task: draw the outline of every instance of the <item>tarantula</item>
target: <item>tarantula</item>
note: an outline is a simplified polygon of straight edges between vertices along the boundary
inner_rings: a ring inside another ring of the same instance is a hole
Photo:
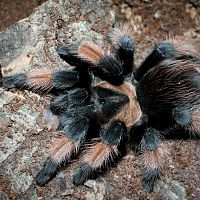
[[[157,44],[152,51],[137,69],[134,63],[134,41],[130,29],[124,26],[122,29],[114,28],[109,34],[109,39],[111,46],[111,53],[105,53],[101,48],[94,44],[83,42],[79,44],[70,44],[66,46],[57,48],[57,52],[61,58],[74,67],[56,70],[45,69],[37,70],[33,70],[27,74],[17,74],[3,78],[3,88],[21,88],[36,91],[51,92],[56,94],[50,103],[50,108],[53,113],[59,116],[60,124],[58,130],[58,134],[49,149],[50,156],[45,163],[42,169],[35,178],[38,185],[43,186],[56,175],[60,165],[66,164],[71,159],[79,153],[80,149],[89,138],[96,138],[91,145],[86,151],[81,165],[75,173],[73,180],[74,185],[81,185],[89,178],[93,177],[95,173],[122,156],[125,148],[125,144],[128,140],[141,154],[143,181],[145,189],[150,192],[153,191],[155,181],[160,178],[162,171],[162,167],[166,153],[161,144],[161,139],[165,132],[169,130],[174,131],[181,128],[192,133],[200,134],[200,56],[195,44],[189,41],[184,41],[183,38],[177,38]]]

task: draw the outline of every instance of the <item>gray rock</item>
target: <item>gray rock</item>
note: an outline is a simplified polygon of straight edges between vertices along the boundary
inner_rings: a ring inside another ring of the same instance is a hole
[[[109,26],[109,8],[104,1],[74,1],[68,0],[64,1],[50,0],[39,7],[35,9],[33,14],[29,17],[20,21],[3,32],[0,33],[0,63],[3,77],[18,73],[25,72],[35,68],[66,68],[70,66],[58,56],[55,49],[58,47],[74,41],[78,42],[83,40],[89,42],[94,42],[102,46],[104,45],[103,35],[95,31],[95,27],[101,31]],[[37,199],[37,194],[35,190],[30,189],[34,184],[34,178],[40,167],[43,165],[45,157],[47,157],[46,146],[50,139],[52,132],[46,131],[45,136],[43,132],[48,125],[44,124],[42,117],[43,110],[47,105],[50,97],[41,97],[30,92],[25,91],[13,90],[9,92],[0,89],[0,167],[3,177],[6,181],[0,183],[0,188],[13,194],[14,198],[24,191],[25,196],[21,199]],[[65,184],[63,184],[66,180],[62,178],[62,188],[52,185],[52,190],[46,190],[48,198],[53,198],[60,199],[60,196],[69,196],[73,191],[73,189],[65,189]],[[86,10],[87,12],[81,14],[80,10]],[[45,112],[49,118],[54,117]],[[56,190],[61,193],[56,196]],[[57,127],[53,123],[52,126]],[[52,181],[52,184],[57,183]]]
[[[165,178],[165,179],[163,178],[162,180],[158,181],[157,185],[156,183],[155,191],[157,192],[164,197],[169,199],[170,200],[187,200],[187,195],[186,188],[180,183],[178,181],[172,180]]]
[[[7,134],[6,133],[3,137],[3,140],[1,144],[0,159],[0,163],[2,163],[4,161],[17,150],[22,143],[25,139],[23,135],[20,133],[15,133],[13,136],[13,138],[9,138]]]
[[[84,185],[88,188],[93,190],[91,190],[87,191],[85,195],[85,199],[88,200],[106,200],[110,199],[117,200],[129,200],[128,198],[124,196],[111,185],[111,183],[102,178],[101,181],[97,180],[90,180],[86,181]]]
[[[17,96],[11,92],[7,92],[2,90],[4,89],[0,89],[0,111],[3,107],[3,106],[8,104]]]
[[[104,200],[108,199],[107,196],[108,198],[109,189],[107,185],[107,182],[98,182],[94,180],[88,180],[84,185],[90,188],[92,188],[92,191],[91,192],[87,192],[85,196],[86,200]]]

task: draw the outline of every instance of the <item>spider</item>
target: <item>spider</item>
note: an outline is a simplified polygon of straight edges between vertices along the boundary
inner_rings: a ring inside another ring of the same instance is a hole
[[[15,74],[4,78],[3,87],[8,89],[13,88],[28,89],[37,92],[50,92],[55,94],[50,103],[50,110],[59,117],[59,124],[58,133],[49,148],[49,157],[36,177],[36,182],[39,186],[43,186],[55,176],[60,166],[66,164],[81,151],[81,147],[90,139],[91,144],[86,150],[82,159],[82,163],[73,176],[73,183],[78,186],[84,183],[87,179],[91,178],[98,172],[124,155],[125,147],[127,142],[140,152],[140,158],[142,165],[142,177],[144,188],[151,193],[154,188],[154,184],[162,175],[163,164],[167,153],[163,148],[161,140],[167,131],[186,130],[193,134],[200,134],[200,55],[193,42],[179,37],[156,44],[151,52],[137,69],[134,63],[134,56],[135,46],[131,30],[125,26],[121,28],[113,28],[109,34],[110,52],[107,53],[95,44],[84,42],[77,44],[69,44],[63,47],[58,47],[57,52],[61,58],[72,66],[68,68],[53,70],[47,69],[33,70],[28,73]]]

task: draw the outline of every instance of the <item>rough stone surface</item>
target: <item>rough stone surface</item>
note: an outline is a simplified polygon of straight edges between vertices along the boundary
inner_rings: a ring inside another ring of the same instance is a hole
[[[187,195],[185,187],[181,185],[178,181],[166,179],[164,181],[162,180],[158,181],[158,182],[155,188],[155,191],[159,192],[164,197],[169,199],[170,200],[185,200],[187,199]]]
[[[67,68],[68,64],[62,61],[54,49],[58,46],[62,46],[73,41],[79,42],[83,40],[90,42],[92,41],[102,46],[104,45],[102,31],[109,27],[109,6],[102,1],[58,1],[51,0],[38,7],[30,17],[24,19],[2,32],[0,32],[0,60],[1,72],[4,77],[9,75],[28,71],[34,68]],[[39,198],[38,193],[32,185],[34,184],[34,177],[43,163],[46,156],[46,145],[50,140],[51,134],[47,135],[49,130],[55,129],[56,125],[51,123],[52,117],[46,108],[50,97],[40,96],[31,92],[25,91],[19,91],[14,89],[10,91],[4,91],[1,87],[0,92],[0,151],[0,171],[2,177],[0,187],[2,190],[2,196],[4,191],[12,198],[16,199],[17,197],[26,198],[19,194],[25,192],[28,199],[35,199]],[[71,190],[67,191],[65,178],[58,175],[57,180],[61,189],[59,196],[68,196],[74,193]],[[98,26],[101,31],[97,32],[93,29]],[[48,199],[55,193],[51,193],[46,195]],[[43,116],[47,119],[48,123],[45,122]],[[107,10],[102,8],[107,6]],[[108,21],[105,25],[104,21]]]
[[[14,94],[11,92],[9,92],[3,91],[2,87],[0,90],[0,109],[4,108],[3,107],[3,106],[8,104],[15,98],[15,94]]]
[[[37,173],[42,166],[47,154],[46,146],[50,141],[54,133],[53,129],[56,125],[49,126],[43,118],[44,115],[51,124],[52,116],[49,115],[47,108],[51,97],[49,95],[40,96],[28,91],[21,91],[14,89],[6,91],[0,88],[0,199],[40,200],[47,199],[67,199],[71,200],[84,199],[98,199],[131,200],[148,199],[153,200],[162,199],[167,200],[192,199],[199,200],[200,193],[200,189],[198,184],[200,176],[200,166],[199,159],[200,145],[199,141],[168,141],[167,145],[172,154],[167,160],[166,170],[165,173],[167,177],[157,183],[155,188],[155,192],[148,194],[142,187],[138,157],[133,151],[129,150],[127,155],[113,168],[109,170],[105,175],[101,175],[97,180],[88,180],[84,186],[74,187],[71,178],[75,169],[81,162],[77,160],[66,167],[48,184],[42,188],[35,185],[34,178]],[[102,46],[106,45],[103,36],[112,23],[110,12],[114,10],[119,12],[118,8],[119,6],[122,16],[116,16],[118,20],[123,16],[129,20],[128,24],[132,25],[135,33],[137,37],[135,39],[138,44],[136,55],[137,64],[149,51],[146,47],[152,47],[157,40],[158,36],[157,33],[164,34],[166,27],[172,30],[163,22],[161,29],[156,21],[155,26],[149,23],[151,7],[153,17],[159,10],[161,15],[154,20],[160,20],[166,13],[162,8],[158,8],[149,1],[133,1],[133,6],[131,8],[126,4],[118,0],[111,0],[107,1],[99,0],[81,1],[65,0],[49,0],[36,9],[31,16],[21,21],[0,33],[0,62],[3,76],[26,71],[36,68],[51,68],[68,67],[68,64],[62,61],[57,54],[55,50],[56,46],[62,46],[73,41],[77,42],[81,40],[93,41]],[[181,33],[190,37],[199,38],[200,34],[194,28],[187,26]],[[186,5],[186,10],[193,18],[198,17],[196,10]],[[152,32],[147,27],[148,22]],[[168,4],[171,10],[171,4]],[[143,8],[144,12],[140,12]],[[178,26],[176,30],[180,30]]]

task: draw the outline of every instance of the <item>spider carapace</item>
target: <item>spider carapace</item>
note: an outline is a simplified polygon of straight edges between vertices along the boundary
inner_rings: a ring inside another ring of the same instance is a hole
[[[54,140],[49,148],[49,157],[46,161],[42,169],[36,177],[36,183],[41,186],[44,185],[54,177],[59,169],[59,165],[64,165],[80,152],[81,148],[88,139],[92,144],[87,148],[82,159],[82,164],[76,171],[73,178],[74,185],[81,185],[88,179],[94,176],[99,171],[118,159],[123,154],[127,141],[141,153],[140,157],[144,187],[150,192],[153,191],[155,181],[160,178],[165,157],[167,153],[165,148],[163,150],[161,139],[168,130],[174,131],[180,129],[189,131],[191,133],[200,134],[200,54],[194,43],[181,37],[176,38],[156,44],[154,48],[151,52],[137,69],[134,64],[134,40],[128,27],[125,26],[121,28],[114,28],[109,34],[109,41],[111,45],[111,51],[107,53],[95,44],[84,42],[77,44],[70,44],[66,46],[57,48],[58,55],[72,66],[66,69],[58,69],[53,70],[47,69],[33,70],[26,74],[17,74],[3,78],[3,88],[13,88],[28,89],[37,92],[51,92],[54,96],[50,103],[50,108],[53,113],[59,116],[60,124]]]

